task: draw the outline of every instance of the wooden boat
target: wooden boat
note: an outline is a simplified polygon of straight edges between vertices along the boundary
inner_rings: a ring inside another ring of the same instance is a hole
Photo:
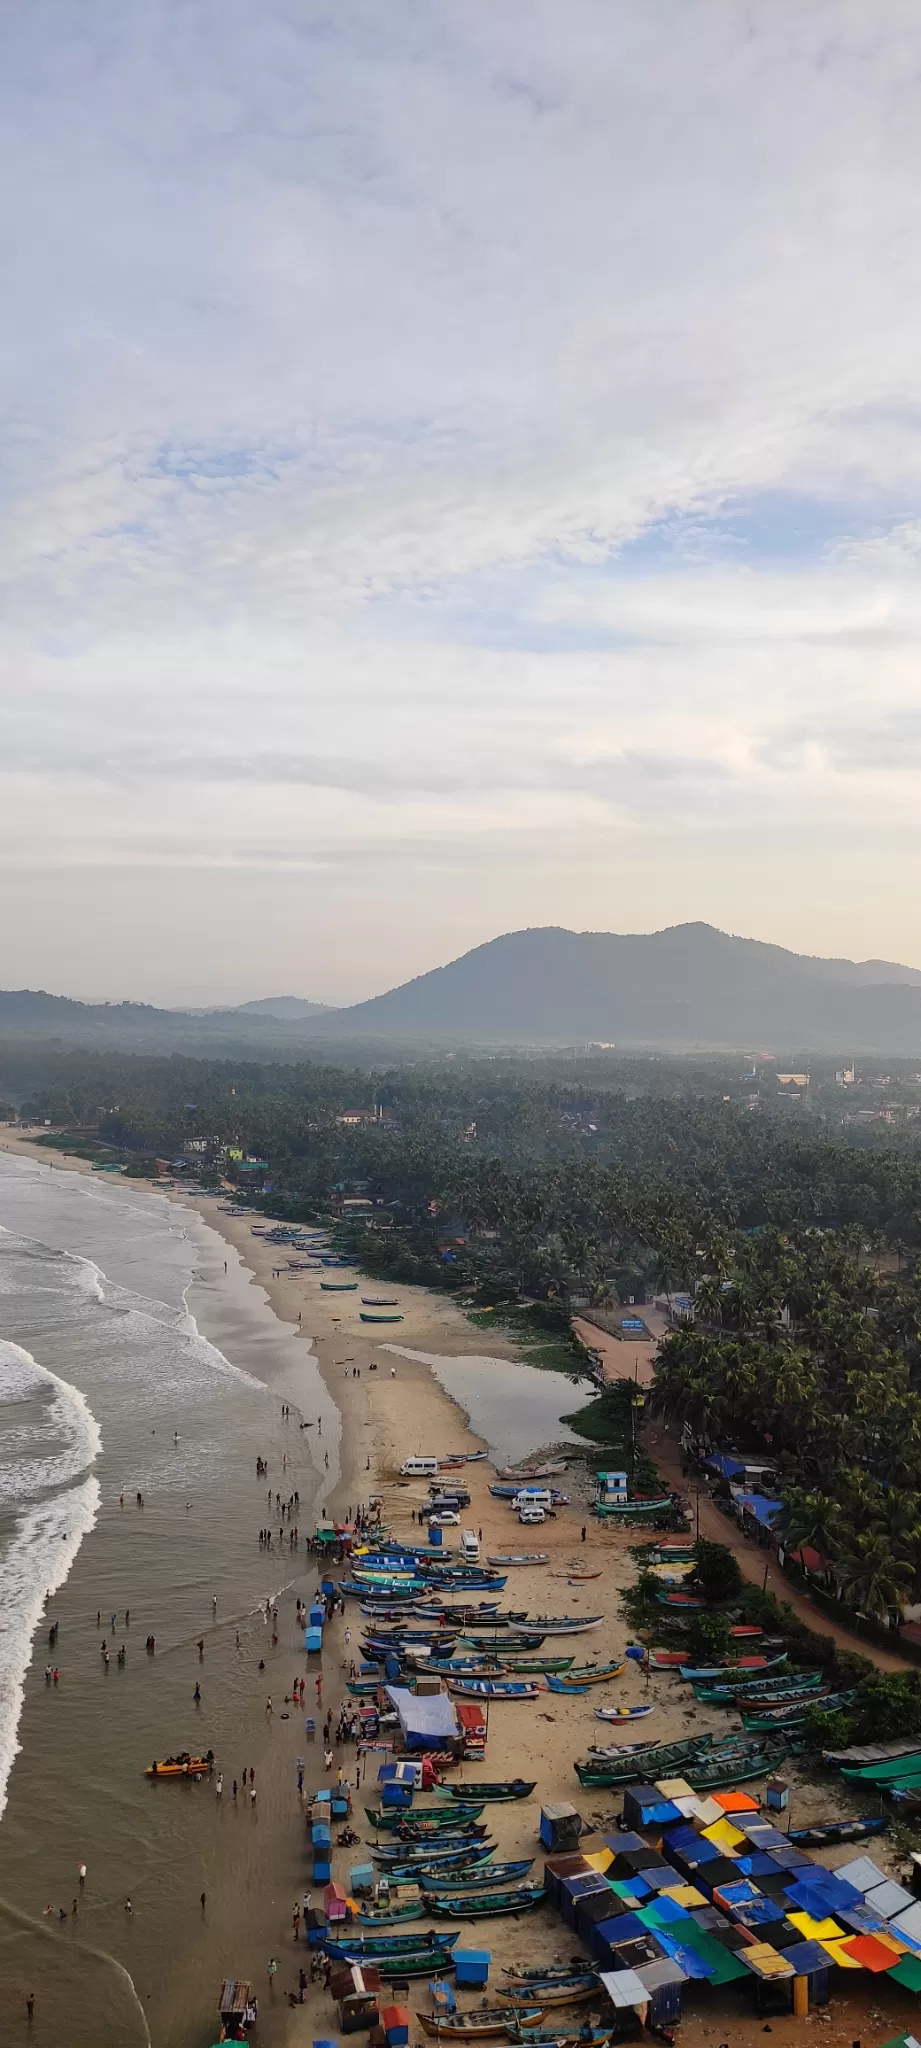
[[[556,1983],[567,1980],[574,1974],[583,1975],[589,1967],[580,1956],[575,1956],[567,1963],[526,1966],[503,1966],[502,1974],[514,1985],[526,1985],[533,1981]]]
[[[842,1768],[842,1775],[846,1780],[857,1783],[884,1785],[921,1774],[921,1750],[916,1749],[900,1756],[860,1765],[847,1765]]]
[[[588,1616],[583,1618],[573,1617],[553,1617],[537,1615],[528,1615],[528,1626],[540,1631],[542,1636],[557,1635],[567,1635],[586,1632],[600,1627],[605,1619],[603,1615]]]
[[[361,1308],[359,1312],[360,1320],[366,1324],[394,1324],[402,1322],[404,1318],[403,1313],[385,1314],[370,1313]]]
[[[546,1658],[540,1655],[533,1658],[504,1657],[500,1668],[504,1677],[543,1676],[549,1674],[566,1675],[574,1660],[573,1656],[554,1658]]]
[[[320,1944],[327,1953],[340,1955],[344,1958],[369,1959],[382,1955],[397,1955],[418,1952],[423,1948],[439,1950],[452,1948],[460,1939],[460,1929],[444,1930],[428,1929],[423,1933],[415,1929],[411,1934],[383,1935],[354,1934],[350,1931],[329,1932],[322,1935]]]
[[[445,2016],[417,2013],[416,2017],[424,2033],[431,2038],[449,2040],[484,2039],[506,2036],[509,2017],[507,2005],[500,2008],[481,2007],[471,2012],[462,2014],[455,2012]],[[531,2005],[522,2008],[521,2016],[525,2023],[537,2026],[543,2017],[541,2008]]]
[[[454,1969],[454,1960],[449,1950],[433,1948],[427,1951],[412,1952],[405,1956],[380,1956],[374,1959],[374,1967],[386,1978],[408,1979],[422,1977],[430,1978],[441,1976]]]
[[[321,1291],[357,1291],[358,1282],[333,1282],[321,1280],[320,1285]]]
[[[656,1709],[655,1702],[647,1704],[629,1707],[595,1708],[595,1717],[603,1721],[616,1723],[624,1721],[630,1721],[645,1717],[653,1713]]]
[[[661,1589],[656,1592],[655,1598],[658,1604],[662,1606],[673,1610],[690,1613],[702,1611],[705,1607],[706,1603],[703,1597],[696,1597],[685,1593]]]
[[[357,1917],[362,1926],[369,1927],[393,1925],[422,1918],[426,1913],[420,1896],[416,1901],[409,1901],[391,1908],[364,1906],[359,1908]]]
[[[498,1648],[503,1658],[510,1652],[519,1651],[523,1653],[535,1652],[541,1648],[544,1638],[542,1633],[517,1630],[510,1630],[502,1635]],[[463,1641],[482,1654],[496,1651],[496,1643],[488,1637],[481,1634],[468,1634],[464,1632]]]
[[[595,1665],[571,1668],[564,1678],[547,1681],[549,1689],[558,1692],[565,1692],[575,1688],[584,1689],[594,1684],[607,1682],[621,1676],[627,1670],[626,1661],[601,1666]]]
[[[549,1560],[549,1553],[535,1553],[531,1554],[503,1555],[490,1555],[487,1560],[490,1565],[501,1568],[539,1566],[547,1564]]]
[[[709,1762],[705,1759],[690,1762],[683,1774],[695,1792],[727,1788],[765,1776],[777,1768],[788,1753],[786,1745],[775,1745],[740,1754],[734,1759],[728,1758]]]
[[[578,2003],[600,1995],[601,1989],[597,1973],[589,1968],[580,1973],[573,1972],[565,1979],[535,1980],[531,1994],[545,2008]],[[519,2004],[522,1997],[521,1990],[511,1985],[496,1988],[495,1997],[505,2005]]]
[[[477,1821],[483,1810],[483,1803],[446,1805],[436,1810],[419,1810],[403,1807],[380,1809],[365,1807],[366,1815],[374,1830],[398,1832],[409,1826],[421,1833],[457,1833]]]
[[[535,1699],[545,1689],[533,1680],[475,1679],[449,1681],[449,1691],[461,1697],[478,1699],[523,1701]]]
[[[788,1674],[762,1679],[745,1674],[734,1680],[721,1679],[715,1684],[695,1684],[693,1688],[696,1699],[703,1703],[730,1705],[743,1697],[760,1702],[782,1701],[786,1694],[794,1698],[820,1690],[823,1683],[822,1673],[805,1673],[801,1679]]]
[[[806,1696],[798,1702],[784,1706],[776,1706],[753,1713],[742,1712],[741,1716],[743,1729],[747,1732],[767,1732],[773,1729],[781,1729],[800,1726],[805,1720],[808,1713],[817,1702],[815,1696]],[[823,1712],[843,1711],[852,1705],[856,1697],[856,1690],[820,1696],[818,1702]]]
[[[629,1499],[624,1502],[595,1502],[592,1511],[599,1519],[616,1519],[627,1520],[636,1515],[645,1517],[651,1514],[668,1512],[672,1505],[670,1495],[653,1499]]]
[[[397,1298],[383,1297],[369,1297],[361,1296],[362,1304],[373,1307],[393,1307],[397,1306]],[[452,1463],[456,1460],[450,1459],[445,1461],[438,1461],[441,1463]]]
[[[425,1892],[426,1903],[433,1915],[466,1919],[498,1917],[532,1909],[545,1902],[546,1894],[542,1885],[532,1884],[475,1897],[441,1897],[436,1893]]]
[[[537,2044],[537,2048],[606,2048],[606,2044],[610,2042],[613,2030],[613,2026],[554,2028],[542,2031],[535,2028],[523,2027],[511,2019],[506,2030],[510,2040]]]
[[[212,1773],[214,1766],[213,1753],[209,1751],[203,1756],[180,1753],[176,1756],[157,1761],[145,1770],[144,1776],[153,1779],[191,1778],[197,1781]]]
[[[787,1838],[790,1842],[812,1847],[832,1845],[849,1842],[884,1832],[889,1824],[889,1815],[881,1815],[864,1818],[847,1818],[814,1824],[806,1827],[787,1830]]]
[[[741,1691],[735,1695],[734,1705],[741,1713],[780,1710],[801,1705],[805,1708],[822,1702],[831,1692],[830,1685],[809,1685],[785,1688],[763,1694]]]
[[[463,1872],[471,1871],[489,1862],[496,1852],[496,1845],[492,1840],[463,1845],[458,1851],[441,1849],[436,1845],[415,1847],[403,1844],[393,1852],[384,1852],[372,1849],[372,1859],[382,1865],[382,1874],[397,1882],[413,1882],[416,1878],[436,1869]]]
[[[520,1778],[506,1781],[478,1782],[464,1786],[453,1785],[445,1788],[456,1802],[467,1798],[488,1802],[501,1802],[519,1800],[530,1796],[536,1788],[536,1781],[527,1781]]]
[[[654,1785],[656,1779],[668,1777],[675,1765],[685,1765],[694,1757],[701,1757],[712,1745],[712,1735],[693,1735],[681,1743],[657,1743],[648,1749],[634,1749],[631,1755],[619,1755],[606,1761],[600,1757],[593,1762],[575,1764],[575,1775],[582,1786],[618,1786],[638,1781]]]
[[[490,1864],[478,1869],[430,1873],[432,1884],[445,1891],[475,1891],[506,1884],[525,1877],[533,1865],[534,1858]]]
[[[767,1675],[772,1670],[788,1664],[788,1653],[784,1651],[769,1658],[763,1657],[741,1660],[736,1665],[728,1666],[722,1662],[701,1667],[682,1663],[677,1670],[682,1682],[696,1684],[731,1685],[737,1671],[743,1679],[749,1678],[752,1683],[761,1683],[759,1674]],[[787,1674],[788,1683],[795,1674]]]

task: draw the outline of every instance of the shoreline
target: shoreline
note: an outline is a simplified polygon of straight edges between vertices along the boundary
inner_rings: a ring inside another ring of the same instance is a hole
[[[441,1386],[430,1364],[402,1357],[402,1348],[475,1357],[483,1340],[452,1302],[401,1286],[400,1349],[392,1353],[344,1308],[357,1295],[320,1294],[318,1273],[273,1274],[283,1250],[252,1237],[252,1218],[221,1215],[217,1200],[128,1180],[129,1190],[156,1194],[200,1219],[188,1228],[197,1257],[187,1292],[187,1309],[203,1335],[233,1363],[233,1304],[247,1301],[262,1310],[266,1347],[290,1354],[269,1379],[271,1394],[296,1402],[298,1336],[311,1338],[302,1359],[315,1358],[329,1399],[341,1419],[338,1466],[322,1504],[342,1513],[372,1489],[385,1495],[385,1519],[397,1538],[411,1540],[412,1518],[425,1496],[425,1481],[400,1481],[397,1468],[408,1452],[482,1449],[458,1397]],[[212,1877],[227,1853],[226,1835],[214,1829],[214,1802],[200,1806],[205,1840],[175,1872],[176,1881],[198,1886],[197,1867],[227,1917],[222,1928],[203,1927],[187,1963],[210,1988],[248,1957],[261,2006],[254,2048],[301,2048],[339,2031],[326,1994],[311,1986],[304,2004],[289,2010],[285,1996],[308,1952],[290,1938],[290,1902],[309,1882],[304,1809],[293,1787],[293,1760],[303,1735],[264,1723],[253,1681],[240,1702],[234,1757],[255,1756],[259,1774],[259,1827],[249,1829],[249,1815],[222,1816],[247,1825],[236,1846],[246,1897],[228,1901]],[[534,1796],[489,1815],[499,1857],[538,1856],[538,1808],[549,1800],[572,1800],[592,1826],[620,1802],[612,1795],[580,1793],[571,1764],[596,1738],[595,1705],[652,1704],[654,1740],[667,1741],[708,1728],[725,1732],[724,1716],[693,1704],[667,1674],[647,1674],[630,1663],[620,1678],[584,1697],[544,1694],[529,1703],[496,1705],[489,1718],[487,1776],[525,1775],[537,1781]],[[536,1612],[603,1614],[602,1626],[572,1643],[577,1660],[621,1655],[629,1634],[620,1613],[620,1592],[635,1576],[632,1548],[643,1533],[599,1524],[575,1501],[539,1532],[549,1563],[510,1571],[505,1599]],[[510,1961],[567,1961],[572,1947],[572,1931],[543,1907],[526,1921],[496,1920],[485,1931],[495,1974]],[[482,1531],[484,1556],[517,1548],[522,1537],[505,1504],[489,1495],[494,1467],[489,1459],[463,1471],[472,1502],[463,1519]],[[875,2038],[867,2007],[885,2005],[888,2033],[910,2018],[913,2001],[882,1992],[878,1980],[835,2004],[829,2048],[864,2030]],[[292,1633],[295,1592],[308,1599],[316,1578],[316,1561],[302,1553],[293,1557],[283,1602],[277,1690],[288,1667],[313,1676]],[[340,1704],[349,1653],[343,1629],[361,1630],[357,1607],[350,1601],[324,1634],[324,1706]],[[795,1764],[788,1771],[797,1824],[823,1817],[840,1803],[840,1792],[802,1780]],[[731,2008],[719,2014],[718,2027],[737,2048],[757,2048],[763,2025],[752,2012]],[[703,2002],[682,2019],[682,2037],[697,2048],[711,2034],[716,2014]],[[87,1165],[21,1142],[5,1147],[57,1170],[91,1171]],[[772,2022],[778,2048],[801,2041],[801,2024],[779,2017]],[[370,1753],[371,1778],[356,1802],[355,1826],[365,1836],[364,1799],[373,1793],[377,1757]],[[194,2038],[161,2024],[151,2025],[153,2048]],[[321,1751],[305,1748],[308,1787],[323,1782]],[[335,1762],[354,1780],[355,1749],[333,1745]],[[280,1956],[277,1989],[266,1985],[265,1958]],[[333,1876],[346,1879],[350,1853],[334,1852]],[[600,1573],[590,1585],[569,1578],[574,1564]],[[452,1782],[482,1775],[484,1767],[461,1765]],[[516,1361],[514,1346],[496,1341],[495,1352]],[[826,1860],[843,1861],[853,1852],[844,1846]],[[895,1868],[896,1851],[874,1851]],[[256,1948],[239,1931],[257,1928]],[[138,1998],[151,1997],[139,1972]],[[129,1967],[119,1940],[117,1967]],[[28,2037],[12,2025],[10,2040]]]

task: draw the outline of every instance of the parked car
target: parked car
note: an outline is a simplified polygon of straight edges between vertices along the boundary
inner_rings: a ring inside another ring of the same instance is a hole
[[[443,1528],[460,1526],[460,1515],[452,1511],[442,1511],[429,1517],[429,1527]]]

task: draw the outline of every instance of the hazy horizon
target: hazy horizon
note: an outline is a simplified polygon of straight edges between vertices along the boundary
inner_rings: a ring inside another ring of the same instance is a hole
[[[921,152],[916,100],[921,18],[898,1],[826,0],[578,0],[434,1],[339,0],[148,0],[146,7],[34,0],[6,11],[0,30],[6,300],[0,690],[0,981],[7,986],[201,1006],[287,992],[336,1005],[362,999],[526,924],[637,932],[694,919],[810,953],[921,963],[921,705],[919,701]]]

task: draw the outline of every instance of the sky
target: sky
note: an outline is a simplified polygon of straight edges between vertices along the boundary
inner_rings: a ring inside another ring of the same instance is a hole
[[[921,14],[910,0],[406,0],[13,0],[0,18],[0,215],[5,311],[0,341],[0,984],[198,1005],[287,992],[333,1003],[361,999],[520,925],[636,932],[694,919],[810,952],[921,961]]]

